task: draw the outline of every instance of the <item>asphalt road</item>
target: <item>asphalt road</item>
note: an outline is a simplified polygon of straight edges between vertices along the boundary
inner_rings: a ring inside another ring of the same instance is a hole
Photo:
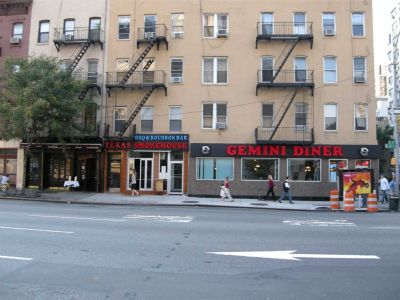
[[[0,299],[85,299],[242,299],[308,299],[380,299],[400,299],[400,213],[367,214],[363,213],[301,212],[246,209],[164,207],[134,207],[79,205],[10,201],[1,200],[0,205]],[[292,260],[213,254],[208,252],[278,251],[297,250],[291,255],[298,255],[297,260]],[[363,255],[368,257],[349,258],[314,257],[318,254]]]

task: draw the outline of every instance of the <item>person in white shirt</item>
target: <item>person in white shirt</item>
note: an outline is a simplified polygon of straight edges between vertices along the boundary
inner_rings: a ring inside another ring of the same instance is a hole
[[[290,188],[289,180],[289,176],[287,176],[283,184],[283,192],[282,194],[278,200],[279,203],[282,203],[282,200],[287,196],[290,204],[294,204],[294,202],[292,200],[292,196]]]
[[[9,179],[8,174],[4,174],[1,178],[0,187],[1,185],[1,190],[3,191],[9,189],[10,187],[8,181],[9,183]]]
[[[388,202],[389,202],[388,196],[387,192],[390,190],[390,186],[388,181],[381,173],[379,181],[379,186],[382,193],[382,198],[381,203]]]

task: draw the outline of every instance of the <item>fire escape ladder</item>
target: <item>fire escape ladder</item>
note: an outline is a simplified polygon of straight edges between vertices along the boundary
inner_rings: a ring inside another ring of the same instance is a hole
[[[285,109],[285,110],[282,115],[274,129],[273,133],[272,133],[270,138],[269,140],[271,141],[279,128],[279,127],[283,120],[290,107],[294,100],[298,92],[298,89],[296,89],[293,94],[288,104]]]
[[[89,41],[86,42],[85,42],[83,46],[77,55],[74,59],[69,68],[70,71],[72,72],[76,67],[92,43]]]
[[[151,60],[148,60],[146,64],[143,68],[143,71],[147,71],[150,67],[154,61],[154,59],[149,59]]]
[[[155,86],[152,86],[146,93],[141,100],[132,113],[127,120],[121,132],[119,132],[118,137],[122,137],[135,118],[140,111],[143,106],[156,88]]]
[[[155,40],[153,39],[151,40],[150,40],[147,46],[143,51],[144,52],[140,53],[134,61],[134,63],[127,72],[119,84],[122,86],[124,86],[130,77],[149,52],[154,45],[155,44]],[[150,67],[151,63],[150,64],[148,67]]]
[[[90,88],[88,85],[86,85],[81,92],[78,98],[82,101],[85,97]]]
[[[298,37],[296,40],[291,46],[285,55],[284,59],[283,60],[280,64],[276,70],[274,75],[272,79],[272,83],[276,79],[290,55],[293,51],[295,47],[296,47],[300,40]]]

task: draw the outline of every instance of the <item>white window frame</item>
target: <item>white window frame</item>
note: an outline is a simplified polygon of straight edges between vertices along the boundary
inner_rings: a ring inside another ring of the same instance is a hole
[[[351,27],[352,37],[359,38],[365,37],[366,35],[365,17],[365,12],[352,12],[351,15]],[[361,25],[359,24],[354,24],[353,21],[353,15],[357,15],[355,14],[361,14],[362,16],[363,34],[364,35],[354,35],[353,26],[354,25]]]
[[[202,60],[202,84],[205,85],[228,85],[229,79],[229,64],[228,57],[203,57]],[[213,82],[205,82],[205,78],[204,73],[205,72],[204,67],[205,64],[204,63],[205,59],[213,59]],[[222,82],[218,83],[217,81],[218,77],[218,60],[223,60],[221,59],[226,60],[226,82]]]
[[[203,23],[202,29],[203,33],[203,38],[209,39],[210,38],[215,39],[213,38],[218,38],[218,33],[219,29],[225,29],[223,28],[219,28],[218,25],[218,16],[221,15],[226,15],[227,17],[226,32],[226,36],[223,37],[227,38],[229,35],[229,14],[227,13],[203,13],[202,19]],[[206,16],[213,16],[213,36],[205,36],[205,24]]]
[[[178,83],[182,83],[183,81],[184,64],[184,62],[183,57],[171,57],[170,62],[170,82],[175,84]],[[178,61],[179,59],[182,63],[182,67],[181,76],[172,76],[172,62],[174,61]],[[171,79],[175,77],[179,77],[181,78],[181,82],[175,82]]]
[[[227,103],[223,102],[203,102],[202,105],[202,111],[201,124],[201,128],[204,130],[217,130],[218,117],[217,112],[217,105],[225,105],[226,107],[226,111],[225,120],[224,122],[227,127],[228,123],[227,125],[228,115],[228,110]],[[204,125],[204,105],[208,105],[212,104],[213,106],[212,123],[212,127],[210,128],[205,128]]]
[[[329,159],[328,164],[328,182],[338,182],[335,180],[336,181],[331,180],[331,171],[330,167],[331,165],[331,161],[346,161],[346,168],[344,169],[340,169],[343,170],[348,170],[349,166],[348,159]],[[339,172],[339,169],[338,170]]]
[[[261,72],[261,78],[260,78],[262,83],[268,83],[271,81],[266,81],[264,80],[264,76],[263,71],[268,70],[270,69],[264,69],[264,59],[271,59],[272,61],[272,76],[276,75],[275,74],[275,68],[274,70],[275,64],[275,57],[270,55],[265,55],[261,57],[261,62],[260,60],[261,68],[260,66]]]
[[[308,57],[306,56],[297,56],[293,58],[293,63],[294,75],[293,73],[294,78],[294,82],[307,82],[308,80]],[[305,63],[305,69],[297,69],[296,66],[296,60],[299,59],[304,59]],[[303,81],[297,81],[297,71],[305,71],[305,80]]]
[[[355,103],[354,106],[354,110],[353,125],[354,131],[359,132],[364,132],[368,131],[368,104],[366,103]],[[365,106],[365,110],[366,116],[365,115],[366,123],[366,129],[356,129],[356,123],[357,107],[358,105],[362,105]]]
[[[331,36],[336,36],[336,13],[334,12],[323,12],[322,15],[322,32],[323,36],[328,36],[330,35],[326,35],[325,28],[325,26],[324,21],[327,19],[323,18],[328,15],[333,15],[333,35]]]
[[[307,14],[306,12],[297,11],[299,12],[293,12],[293,17],[292,15],[293,21],[293,34],[298,35],[304,35],[308,34]],[[298,30],[302,27],[299,26],[296,26],[295,18],[296,14],[303,14],[304,16],[304,24],[302,30]]]
[[[169,109],[169,131],[172,132],[182,132],[182,114],[183,116],[182,110],[182,106],[174,105],[176,106],[170,106]],[[171,130],[171,121],[177,121],[179,120],[180,122],[180,129],[179,131],[175,131]],[[180,113],[178,114],[172,114],[172,110],[178,108],[180,109]]]
[[[308,103],[302,102],[295,102],[294,105],[295,109],[294,110],[294,125],[297,131],[298,130],[304,130],[308,129],[308,122],[309,108]],[[297,107],[299,107],[300,106],[304,107],[306,108],[305,117],[305,125],[297,125],[296,122],[297,117],[296,119],[297,114],[304,114],[304,112],[298,112]]]
[[[23,36],[24,23],[22,22],[16,22],[12,24],[12,38],[20,38],[18,39],[22,40]],[[17,29],[20,29],[20,33],[19,34]]]
[[[355,69],[355,59],[363,58],[364,60],[364,82],[362,83],[357,83],[358,84],[366,84],[367,82],[367,58],[364,56],[354,56],[352,61],[353,65],[353,83],[356,83],[355,81],[356,76],[355,75],[356,70]]]
[[[261,127],[263,130],[267,130],[272,129],[275,127],[274,124],[274,113],[275,107],[274,103],[268,102],[261,104]],[[272,107],[272,118],[271,127],[264,127],[264,118],[263,109],[264,105],[271,105]]]
[[[175,33],[180,33],[182,38],[184,35],[184,23],[185,17],[184,13],[171,13],[171,38],[176,38],[175,35]],[[178,16],[181,15],[183,16],[183,24],[182,26],[178,25],[175,25],[174,22],[176,19],[175,20],[174,16]],[[174,27],[182,27],[182,30],[180,31],[173,31]]]
[[[289,176],[291,182],[300,182],[309,183],[322,182],[322,159],[318,158],[287,158],[287,168],[286,166],[287,171],[286,176]],[[318,160],[319,162],[319,175],[320,180],[316,181],[312,180],[294,180],[290,173],[289,172],[289,161],[291,160],[298,160],[302,161],[311,160]]]
[[[324,104],[324,131],[331,132],[337,132],[338,130],[338,104],[336,103],[328,103]],[[332,118],[332,116],[327,116],[326,106],[335,106],[335,110],[336,114],[335,116],[336,124],[336,129],[327,129],[326,126],[326,118]]]
[[[199,181],[223,181],[225,177],[221,179],[202,179],[198,178],[198,161],[202,159],[230,159],[232,162],[232,177],[233,178],[229,177],[229,181],[234,181],[235,171],[235,159],[230,157],[197,157],[196,160],[196,170],[195,168],[196,176],[196,180]]]
[[[323,69],[324,67],[323,74],[323,82],[326,84],[333,84],[337,83],[337,57],[335,56],[326,56],[324,57],[323,58]],[[327,69],[326,64],[327,59],[334,59],[335,63],[335,68],[333,69]],[[333,70],[335,74],[335,78],[334,81],[327,81],[326,71],[327,72],[333,72]]]
[[[49,43],[50,39],[50,20],[40,20],[39,23],[38,40],[36,41],[40,44],[45,44]],[[42,34],[46,35],[47,33],[47,41],[42,41]],[[48,31],[42,31],[42,26],[48,26]]]
[[[118,17],[118,21],[117,36],[117,40],[130,40],[131,34],[131,24],[132,24],[131,20],[131,16],[129,15],[119,15]],[[129,28],[128,37],[126,38],[120,38],[120,26],[121,22],[119,21],[123,18],[129,18]]]
[[[271,15],[272,17],[271,25],[272,29],[272,31],[271,33],[267,32],[267,34],[274,34],[274,28],[275,30],[274,21],[274,14],[273,12],[269,12],[265,11],[266,12],[261,12],[260,15],[261,28],[259,28],[259,32],[257,33],[265,34],[263,28],[264,23],[266,24],[270,24],[269,23],[269,22],[264,22],[263,16],[264,15]]]
[[[119,133],[120,131],[116,131],[116,121],[125,121],[125,123],[128,117],[127,114],[128,110],[127,106],[119,105],[120,106],[115,106],[114,109],[114,132],[117,133],[117,132]],[[117,120],[116,115],[117,108],[120,109],[124,109],[125,113],[125,118],[118,118]]]
[[[276,165],[277,171],[277,175],[275,178],[273,174],[270,175],[273,175],[274,180],[278,180],[280,177],[280,159],[278,158],[273,158],[255,157],[243,157],[245,158],[241,158],[241,181],[254,182],[266,181],[265,180],[265,179],[256,180],[244,179],[243,176],[243,164],[244,160],[268,160],[277,161],[277,167]],[[269,175],[268,173],[267,176]]]
[[[151,106],[143,106],[140,111],[141,120],[140,118],[141,126],[140,127],[141,132],[153,132],[154,130],[154,108]],[[142,121],[149,121],[151,120],[152,122],[152,130],[149,130],[143,131],[142,125]],[[146,117],[145,119],[144,113],[146,110],[149,111],[151,111],[151,118],[146,119],[148,118]]]

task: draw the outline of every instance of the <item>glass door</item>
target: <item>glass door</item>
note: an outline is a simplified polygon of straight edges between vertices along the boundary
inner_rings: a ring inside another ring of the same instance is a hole
[[[145,15],[144,20],[144,38],[147,39],[155,38],[156,36],[156,24],[157,20],[156,15]]]
[[[92,41],[96,41],[100,40],[100,36],[101,20],[100,18],[90,18],[89,23],[89,39]]]
[[[142,158],[138,159],[135,159],[135,166],[139,167],[138,173],[139,177],[139,189],[142,190],[152,190],[153,174],[153,159],[151,158]]]
[[[169,192],[172,193],[182,194],[183,190],[183,163],[181,162],[171,162],[170,167],[171,174],[170,177],[170,183]]]
[[[261,26],[262,31],[262,35],[271,35],[274,33],[273,22],[273,13],[263,13],[261,14],[262,28]]]

